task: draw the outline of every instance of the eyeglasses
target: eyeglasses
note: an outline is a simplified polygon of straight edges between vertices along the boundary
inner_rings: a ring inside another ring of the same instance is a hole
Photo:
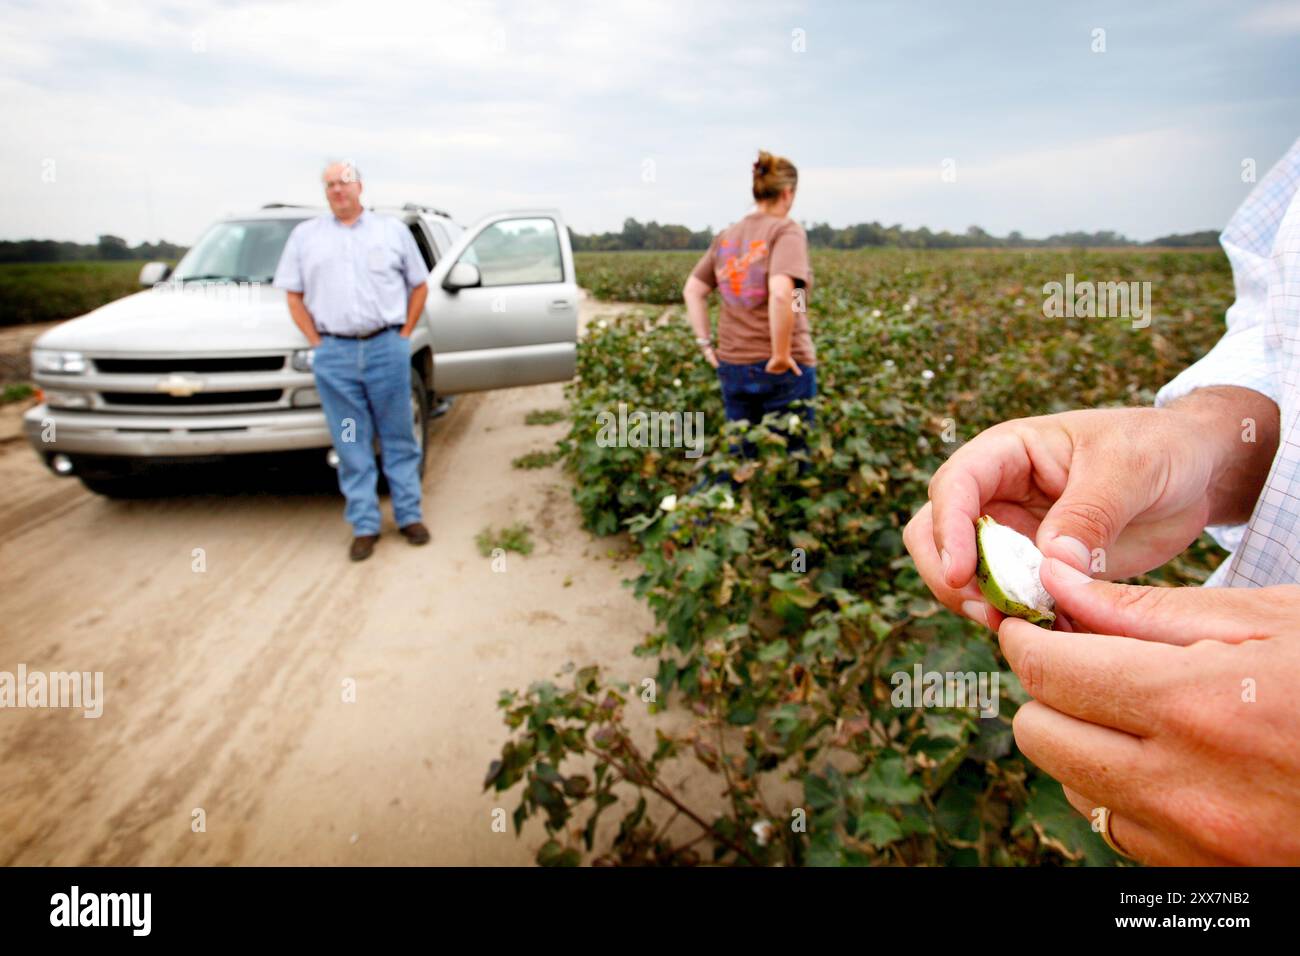
[[[340,179],[338,180],[329,180],[324,182],[326,189],[329,189],[338,186],[346,185],[360,181],[356,179]]]

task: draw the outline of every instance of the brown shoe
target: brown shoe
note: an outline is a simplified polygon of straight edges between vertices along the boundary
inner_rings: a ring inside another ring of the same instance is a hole
[[[415,522],[402,527],[398,531],[413,545],[422,545],[428,543],[431,537],[430,533],[424,524],[420,522]]]
[[[375,544],[378,539],[378,535],[362,535],[354,538],[350,547],[349,556],[352,561],[360,561],[369,557],[373,552]]]

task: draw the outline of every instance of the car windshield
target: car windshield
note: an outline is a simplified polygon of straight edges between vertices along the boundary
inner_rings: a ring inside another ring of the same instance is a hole
[[[256,219],[256,220],[220,222],[209,229],[198,242],[179,262],[172,277],[179,281],[218,280],[270,282],[273,278],[281,255],[290,233],[303,219]]]

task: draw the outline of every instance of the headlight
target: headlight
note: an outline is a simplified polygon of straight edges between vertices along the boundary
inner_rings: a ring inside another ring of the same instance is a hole
[[[294,352],[292,358],[292,366],[294,370],[301,371],[311,371],[313,367],[313,356],[314,350],[310,349],[301,349]]]
[[[87,363],[83,354],[78,352],[70,352],[41,349],[32,349],[32,366],[34,371],[39,373],[62,374],[84,374],[87,369]]]
[[[53,389],[44,389],[44,398],[47,405],[52,408],[63,408],[67,409],[90,408],[91,404],[90,393],[72,390]]]
[[[294,407],[312,407],[321,405],[317,389],[313,388],[302,388],[294,391],[291,398],[291,405]]]

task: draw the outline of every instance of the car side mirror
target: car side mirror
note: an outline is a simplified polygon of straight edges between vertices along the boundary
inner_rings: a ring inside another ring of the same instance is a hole
[[[151,287],[168,278],[172,270],[171,266],[164,262],[148,262],[142,267],[139,277],[141,287]]]
[[[471,263],[461,261],[456,263],[449,271],[442,284],[444,289],[454,292],[462,288],[477,287],[481,285],[481,275],[477,266]]]

